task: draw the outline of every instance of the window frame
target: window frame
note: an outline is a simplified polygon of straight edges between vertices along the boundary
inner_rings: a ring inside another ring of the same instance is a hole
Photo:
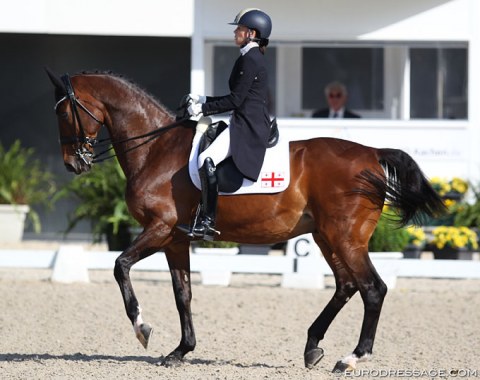
[[[269,48],[276,47],[276,69],[275,84],[276,90],[275,94],[276,116],[281,117],[310,117],[313,109],[303,109],[302,104],[302,49],[306,47],[335,48],[384,48],[383,101],[384,107],[380,110],[356,110],[365,118],[375,118],[395,120],[410,120],[410,68],[409,48],[464,48],[468,58],[469,52],[469,41],[331,41],[327,42],[317,41],[301,41],[297,42],[285,41],[275,41],[270,43]],[[214,46],[232,46],[231,41],[215,40],[207,40],[205,44],[205,89],[207,94],[212,94],[214,70],[213,65]],[[466,104],[468,121],[469,96],[467,83]],[[466,69],[468,82],[469,62],[467,58],[467,65]]]

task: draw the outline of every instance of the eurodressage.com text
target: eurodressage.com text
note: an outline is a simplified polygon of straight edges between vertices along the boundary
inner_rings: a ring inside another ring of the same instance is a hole
[[[473,378],[480,377],[480,370],[476,369],[402,369],[359,369],[345,372],[342,377],[348,378],[353,377],[388,378],[388,377],[407,378],[427,378],[431,379],[452,378]]]

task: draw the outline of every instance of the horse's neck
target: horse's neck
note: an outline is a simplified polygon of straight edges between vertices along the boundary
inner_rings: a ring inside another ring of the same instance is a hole
[[[146,105],[147,99],[143,102],[131,103],[123,102],[122,106],[117,105],[113,107],[114,111],[110,112],[111,124],[109,127],[109,131],[112,142],[126,140],[130,140],[124,143],[114,144],[115,152],[124,171],[127,178],[136,175],[144,166],[149,164],[150,153],[152,149],[163,151],[167,157],[170,151],[168,148],[171,144],[169,140],[174,138],[175,133],[160,133],[154,137],[136,138],[170,124],[174,122],[173,117],[164,110],[152,103]]]

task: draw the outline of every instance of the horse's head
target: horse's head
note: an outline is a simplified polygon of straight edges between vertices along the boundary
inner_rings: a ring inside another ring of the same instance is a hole
[[[47,73],[55,88],[55,99],[56,103],[54,108],[57,116],[59,130],[59,134],[63,158],[67,170],[74,172],[77,174],[90,170],[92,164],[94,152],[93,150],[100,127],[104,124],[106,113],[103,104],[93,97],[88,91],[86,85],[82,83],[81,76],[71,78],[67,73],[60,78],[53,73],[48,69],[46,69]]]

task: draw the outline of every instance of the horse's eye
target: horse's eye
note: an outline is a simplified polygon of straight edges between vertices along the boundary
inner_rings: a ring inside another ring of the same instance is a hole
[[[63,112],[59,114],[59,117],[63,119],[68,120],[69,115],[68,112]]]

